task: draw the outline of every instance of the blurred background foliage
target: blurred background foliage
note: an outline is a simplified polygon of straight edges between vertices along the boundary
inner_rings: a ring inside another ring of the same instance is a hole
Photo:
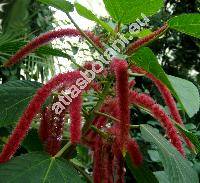
[[[1,21],[0,40],[0,63],[2,63],[18,50],[22,46],[30,40],[42,33],[47,31],[53,29],[52,23],[54,20],[53,13],[48,6],[44,5],[33,0],[1,0],[0,3],[1,8],[0,17]],[[25,58],[23,64],[20,64],[8,69],[0,68],[0,78],[4,84],[7,80],[21,79],[30,79],[43,81],[47,79],[54,74],[54,67],[53,60],[52,56],[34,53],[29,56]]]

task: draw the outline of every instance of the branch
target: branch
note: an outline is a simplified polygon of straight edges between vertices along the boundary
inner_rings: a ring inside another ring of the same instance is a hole
[[[108,118],[117,122],[120,122],[120,120],[108,114],[97,111],[93,112],[98,115],[104,116]]]

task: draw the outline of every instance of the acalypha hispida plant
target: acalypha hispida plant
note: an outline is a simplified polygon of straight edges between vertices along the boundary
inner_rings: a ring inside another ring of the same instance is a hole
[[[101,57],[93,61],[87,61],[76,70],[59,74],[51,79],[38,90],[24,111],[12,133],[4,146],[0,156],[0,162],[3,166],[10,162],[30,128],[32,122],[36,115],[40,115],[40,121],[38,131],[38,135],[44,147],[44,151],[54,158],[64,157],[64,153],[68,150],[74,151],[77,145],[82,145],[86,147],[90,150],[93,162],[92,174],[93,180],[87,177],[87,181],[97,183],[121,183],[125,182],[125,176],[126,168],[125,157],[128,155],[134,167],[138,169],[144,165],[144,159],[137,142],[132,132],[134,130],[139,130],[141,124],[136,125],[131,121],[130,108],[137,108],[145,111],[158,121],[165,131],[166,137],[182,158],[186,158],[183,143],[186,143],[188,148],[192,151],[197,151],[194,140],[184,131],[186,131],[174,97],[175,90],[157,73],[154,65],[145,67],[146,59],[138,58],[137,53],[151,42],[163,36],[171,27],[183,32],[199,38],[200,34],[198,28],[193,31],[185,27],[181,23],[191,26],[189,20],[195,25],[200,26],[200,18],[199,14],[186,15],[173,18],[169,22],[164,22],[161,27],[147,35],[134,41],[129,41],[121,28],[124,24],[130,24],[128,18],[132,17],[131,13],[127,13],[119,19],[120,9],[114,9],[119,12],[113,15],[112,8],[116,6],[116,2],[123,11],[127,6],[121,4],[123,1],[114,1],[104,0],[106,8],[117,23],[115,30],[100,20],[96,21],[111,32],[103,38],[99,35],[95,35],[92,31],[83,31],[75,22],[69,14],[70,9],[72,5],[65,0],[55,1],[41,0],[42,2],[47,3],[66,12],[68,17],[76,28],[59,29],[45,33],[34,39],[22,48],[2,65],[6,68],[11,67],[18,63],[26,56],[40,47],[56,39],[64,37],[80,37],[82,42],[84,38],[94,47]],[[145,77],[151,80],[160,93],[169,111],[167,111],[150,95],[141,91],[137,87],[137,83],[133,77]],[[152,15],[147,9],[152,7],[152,12],[156,13],[158,8],[153,8],[151,4],[157,2],[157,6],[160,7],[160,1],[139,3],[135,1],[125,1],[131,6],[145,6],[143,14],[144,22],[138,19],[133,19],[138,21],[131,25],[134,31],[147,27],[148,20],[147,16]],[[67,144],[63,144],[63,134],[65,130],[66,115],[69,115],[70,121],[70,140]],[[84,7],[77,3],[74,4],[79,14],[85,17],[91,16],[90,19],[94,20],[93,14]],[[88,107],[84,105],[85,94],[89,95],[92,93],[98,99],[96,103]],[[42,182],[52,182],[46,180],[51,171],[49,170]],[[84,176],[87,174],[76,167],[76,169]],[[44,105],[48,97],[51,97],[51,101]],[[175,95],[176,98],[181,102],[180,96]],[[147,60],[152,58],[147,55]],[[145,3],[150,4],[147,8]],[[115,50],[115,55],[111,50]],[[113,3],[112,7],[109,2]],[[151,64],[151,60],[147,64]]]

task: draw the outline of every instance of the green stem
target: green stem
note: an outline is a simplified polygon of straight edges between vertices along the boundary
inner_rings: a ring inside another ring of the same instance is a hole
[[[83,106],[90,106],[94,104],[96,104],[96,102],[85,102],[84,101]]]
[[[91,129],[101,137],[104,139],[108,140],[109,138],[110,140],[110,135],[107,133],[100,130],[100,129],[93,125],[91,125]]]
[[[76,66],[80,69],[82,69],[83,71],[87,70],[85,68],[77,63],[76,62],[74,58],[70,56],[70,61]]]
[[[129,75],[135,77],[136,76],[140,76],[138,77],[142,76],[145,76],[145,74],[141,74],[137,73],[128,72]]]
[[[102,93],[101,94],[101,98],[100,96],[99,100],[94,108],[90,110],[89,114],[86,118],[86,121],[82,129],[83,135],[85,135],[88,131],[90,128],[95,117],[96,116],[94,112],[99,110],[99,109],[104,101],[106,97],[108,92],[109,92],[111,83],[112,82],[108,82],[103,89]]]
[[[140,125],[130,125],[130,128],[133,129],[140,129]]]
[[[97,111],[94,112],[98,115],[101,115],[106,117],[115,121],[120,122],[120,120],[112,116],[111,116],[108,114]],[[140,125],[130,125],[130,128],[133,129],[139,129],[140,127]]]
[[[65,151],[73,146],[69,141],[54,157],[56,158],[60,157]]]
[[[97,111],[93,112],[98,115],[101,115],[106,117],[110,119],[115,121],[120,122],[120,120],[108,114]]]

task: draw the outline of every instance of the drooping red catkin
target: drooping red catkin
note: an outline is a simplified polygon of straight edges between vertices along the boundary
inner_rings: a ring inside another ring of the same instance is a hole
[[[130,55],[142,46],[148,43],[153,40],[159,36],[165,31],[168,29],[168,26],[166,22],[164,25],[157,30],[152,33],[149,35],[143,38],[139,39],[128,46],[126,52],[127,55]]]
[[[113,159],[114,157],[112,152],[111,145],[106,143],[103,145],[102,160],[102,166],[103,164],[102,170],[103,174],[102,179],[103,177],[103,183],[113,183]]]
[[[151,79],[158,89],[162,96],[164,100],[166,105],[168,106],[169,110],[170,113],[173,119],[178,123],[183,126],[184,126],[182,119],[176,105],[176,103],[170,91],[166,85],[161,81],[158,79],[152,74],[147,72],[141,68],[140,68],[136,66],[132,66],[132,71],[135,72],[139,73],[144,74],[150,79]],[[193,149],[194,147],[190,140],[183,134],[182,135],[186,143],[190,149]]]
[[[70,129],[71,143],[74,144],[79,143],[81,138],[81,119],[82,103],[82,97],[80,94],[78,97],[74,98],[69,106],[69,111],[71,123],[70,124]]]
[[[104,112],[112,116],[113,116],[118,119],[120,118],[120,110],[118,104],[118,99],[116,98],[109,98],[111,97],[108,98],[105,100],[103,108]]]
[[[125,181],[125,164],[123,156],[120,149],[119,148],[117,143],[113,144],[114,148],[113,146],[113,151],[115,155],[116,171],[117,172],[116,183],[124,183]]]
[[[136,84],[135,80],[133,80],[129,82],[129,89],[132,89],[135,85]]]
[[[46,153],[47,152],[52,156],[56,155],[56,153],[60,150],[61,146],[62,137],[64,128],[65,121],[65,117],[67,110],[67,108],[64,109],[61,113],[62,114],[57,115],[53,109],[52,111],[52,106],[50,106],[49,110],[48,114],[49,112],[50,121],[49,119],[48,124],[46,127],[48,132],[48,136],[44,143]],[[56,99],[53,101],[57,102],[58,101],[57,96]]]
[[[95,63],[95,61],[86,61],[83,66],[84,68],[88,70],[92,70],[93,68],[93,67],[97,70],[98,70],[102,67],[100,65]]]
[[[170,138],[171,142],[182,155],[185,156],[184,149],[183,151],[182,143],[177,133],[177,131],[167,114],[162,109],[158,104],[156,104],[152,106],[152,110],[151,110],[153,114],[157,119],[157,120],[161,122],[161,123],[164,127],[166,130],[167,136]]]
[[[112,152],[114,155],[114,162],[113,167],[116,172],[115,181],[113,182],[120,183],[124,183],[125,179],[125,166],[124,159],[122,153],[122,151],[120,145],[119,139],[118,137],[120,133],[120,125],[117,123],[115,123],[112,127],[108,129],[108,132],[113,135]]]
[[[99,36],[96,36],[93,32],[89,31],[85,31],[86,34],[95,44],[97,46],[100,48],[104,49],[104,47],[101,41]]]
[[[69,28],[67,29],[62,29],[49,32],[45,33],[34,39],[29,43],[26,45],[21,49],[6,62],[2,65],[5,67],[9,67],[15,64],[20,60],[36,49],[45,44],[55,39],[65,37],[63,36],[73,37],[82,36],[80,32],[78,30]],[[88,31],[85,31],[86,34],[98,47],[103,48],[103,46],[101,43],[99,38],[92,33]]]
[[[184,151],[182,145],[182,143],[177,133],[177,131],[170,119],[169,117],[161,107],[149,96],[145,94],[140,94],[135,91],[131,91],[130,94],[130,103],[137,105],[142,106],[148,109],[153,115],[161,124],[165,129],[168,136],[171,141],[171,142],[182,155],[184,156]]]
[[[139,149],[139,147],[135,140],[133,139],[129,139],[128,143],[127,144],[127,150],[131,158],[131,159],[135,166],[140,166],[142,164],[143,160],[142,154],[141,153]]]
[[[157,87],[161,94],[165,102],[169,109],[171,115],[176,122],[181,125],[184,126],[182,119],[176,105],[176,103],[170,91],[164,83],[163,83],[154,76],[148,72],[147,77],[151,79]],[[193,149],[194,147],[190,140],[183,134],[182,135],[182,136],[184,139],[187,145],[190,149]]]
[[[143,69],[134,65],[131,65],[131,70],[133,73],[144,74],[148,74],[146,73],[148,72]]]
[[[108,163],[107,171],[108,176],[109,174],[109,183],[114,183],[114,156],[113,152],[110,152],[108,155],[108,160],[107,165]]]
[[[128,139],[129,135],[130,121],[129,99],[129,92],[128,73],[128,65],[126,61],[115,58],[114,58],[111,66],[113,69],[115,73],[116,79],[116,90],[118,102],[120,117],[120,133],[119,140],[121,148],[121,150],[124,150],[124,145]]]
[[[102,183],[102,173],[103,175],[102,168],[102,151],[103,143],[100,137],[99,136],[96,140],[95,145],[93,157],[94,164],[93,165],[93,175],[94,183]]]
[[[41,113],[41,119],[39,129],[38,131],[40,139],[44,145],[44,142],[45,144],[47,137],[48,139],[48,130],[47,125],[48,127],[48,122],[50,121],[51,115],[49,108],[50,107],[46,107]]]
[[[0,155],[0,163],[6,162],[7,161],[11,158],[18,148],[20,144],[20,143],[23,139],[28,131],[31,123],[36,114],[39,113],[41,107],[44,103],[48,97],[55,88],[62,83],[65,83],[72,84],[81,76],[79,71],[73,71],[75,72],[70,72],[58,75],[52,79],[46,84],[41,88],[39,89],[29,104],[16,126],[8,141],[4,147],[1,154]]]
[[[163,83],[154,76],[148,72],[147,77],[151,79],[157,87],[161,94],[165,102],[169,109],[171,115],[177,123],[181,124],[182,126],[183,124],[183,122],[176,106],[176,103],[171,93],[164,83]]]

